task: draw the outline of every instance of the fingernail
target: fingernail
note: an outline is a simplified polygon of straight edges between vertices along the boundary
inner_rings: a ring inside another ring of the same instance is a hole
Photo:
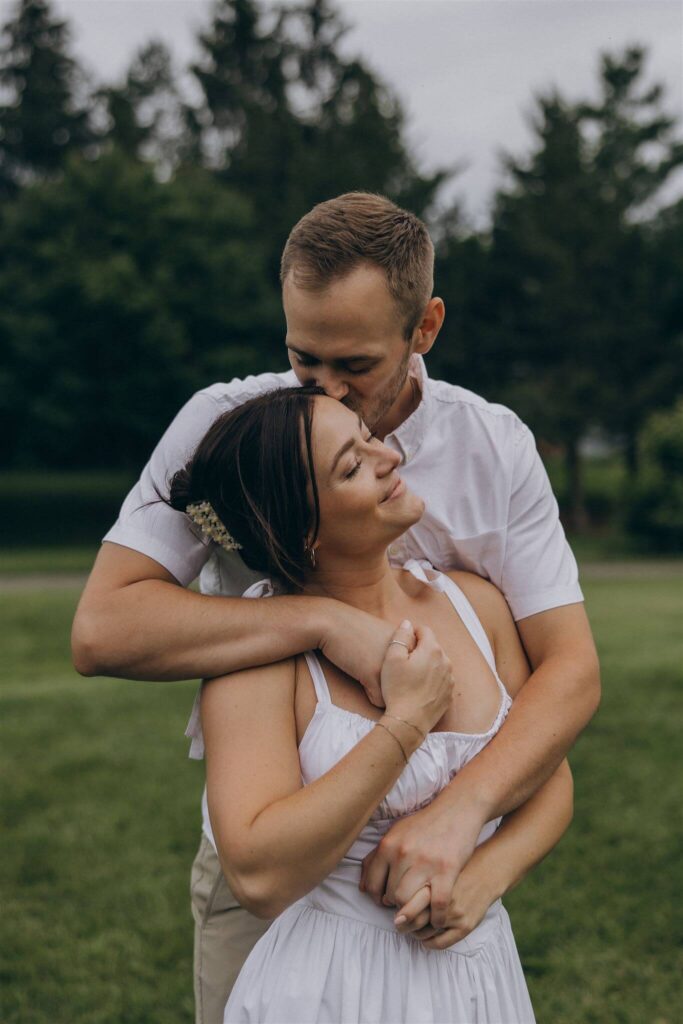
[[[412,625],[411,621],[406,619],[401,622],[400,627],[400,628],[405,629],[412,629]]]
[[[408,918],[404,915],[400,915],[394,918],[394,924],[398,926],[406,922]]]

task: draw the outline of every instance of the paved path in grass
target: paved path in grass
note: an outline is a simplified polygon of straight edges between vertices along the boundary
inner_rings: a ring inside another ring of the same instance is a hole
[[[36,573],[14,574],[0,574],[0,594],[6,593],[29,592],[35,593],[45,591],[71,589],[82,589],[88,577],[88,573],[64,572],[62,573]]]
[[[581,578],[587,580],[610,580],[621,579],[625,580],[679,578],[683,583],[683,559],[676,560],[643,560],[583,563],[580,568]],[[69,589],[82,589],[89,574],[81,572],[64,572],[62,573],[46,573],[0,574],[0,594],[26,592],[34,592]]]

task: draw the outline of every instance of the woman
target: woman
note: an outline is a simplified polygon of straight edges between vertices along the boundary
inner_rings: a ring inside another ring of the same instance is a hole
[[[313,388],[294,388],[256,399],[218,419],[172,484],[171,501],[222,545],[239,547],[246,564],[271,576],[278,586],[343,600],[400,626],[390,643],[381,675],[385,710],[372,706],[360,685],[315,653],[209,681],[202,691],[201,720],[206,747],[209,812],[222,868],[240,902],[258,916],[277,919],[249,956],[226,1006],[224,1021],[292,1022],[355,1021],[533,1021],[532,1010],[507,915],[495,894],[509,887],[560,838],[571,816],[571,780],[566,763],[534,798],[536,823],[528,844],[511,828],[511,839],[499,845],[509,873],[458,940],[437,934],[429,925],[430,889],[423,887],[402,908],[375,905],[362,890],[362,863],[394,821],[426,805],[496,733],[529,669],[508,608],[498,591],[480,578],[463,573],[440,574],[424,563],[411,562],[401,570],[390,569],[386,548],[423,513],[423,501],[407,491],[396,470],[401,457],[372,437],[355,413]],[[479,850],[494,849],[497,820],[482,830]]]

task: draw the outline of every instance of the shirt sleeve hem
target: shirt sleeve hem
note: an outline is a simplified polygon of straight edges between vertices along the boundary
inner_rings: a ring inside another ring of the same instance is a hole
[[[515,621],[555,608],[584,601],[583,593],[579,584],[575,583],[569,586],[549,589],[526,595],[505,595],[512,612]]]
[[[159,563],[173,575],[183,587],[187,587],[198,575],[201,568],[178,557],[178,553],[158,540],[141,531],[115,524],[103,538],[102,542],[109,542],[133,549],[151,558]]]

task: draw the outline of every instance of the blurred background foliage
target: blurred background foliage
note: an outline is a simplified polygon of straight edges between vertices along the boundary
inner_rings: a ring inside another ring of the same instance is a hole
[[[430,372],[514,407],[536,432],[569,528],[579,532],[627,530],[634,543],[669,551],[683,551],[683,199],[663,206],[658,193],[683,163],[683,142],[666,108],[662,86],[648,81],[643,48],[601,55],[598,101],[571,103],[556,91],[536,96],[532,151],[504,158],[503,184],[493,200],[489,228],[473,231],[457,207],[442,202],[442,185],[458,172],[450,167],[428,175],[417,164],[405,138],[405,115],[397,98],[364,61],[342,56],[343,23],[329,0],[308,0],[275,9],[255,0],[219,0],[197,39],[193,66],[179,70],[162,44],[152,40],[133,57],[121,82],[91,82],[71,54],[69,29],[46,0],[18,0],[0,38],[0,411],[3,520],[8,527],[34,509],[21,541],[50,541],[95,540],[107,526],[122,494],[121,482],[134,478],[168,421],[194,390],[215,380],[286,367],[278,276],[279,255],[291,225],[317,202],[351,189],[382,192],[427,220],[437,245],[436,288],[448,306],[446,325],[429,361]],[[67,503],[56,531],[54,509],[61,493]],[[190,75],[195,87],[191,102],[181,84]]]

